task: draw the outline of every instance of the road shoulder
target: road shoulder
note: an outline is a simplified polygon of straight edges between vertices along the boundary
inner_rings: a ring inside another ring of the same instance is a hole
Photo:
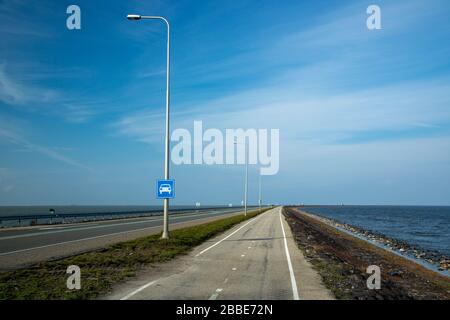
[[[327,287],[331,290],[338,299],[379,300],[428,299],[432,300],[437,299],[448,300],[450,296],[450,283],[449,278],[427,269],[405,258],[356,237],[343,232],[330,225],[323,222],[318,218],[293,208],[287,208],[287,216],[297,243],[305,253],[306,258],[311,262],[318,271]],[[381,272],[380,276],[381,282],[380,289],[368,289],[367,280],[371,274],[366,273],[369,266],[378,266]]]
[[[305,257],[300,249],[297,245],[294,239],[291,229],[283,214],[282,222],[285,230],[288,247],[290,253],[299,295],[300,300],[333,300],[334,296],[329,289],[326,288],[322,281],[322,279],[318,272],[314,269],[313,265],[305,259]]]

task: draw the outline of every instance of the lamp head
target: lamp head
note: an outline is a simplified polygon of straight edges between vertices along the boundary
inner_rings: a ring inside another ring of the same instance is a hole
[[[127,19],[130,20],[139,20],[141,19],[141,15],[129,14],[128,16],[127,14]]]

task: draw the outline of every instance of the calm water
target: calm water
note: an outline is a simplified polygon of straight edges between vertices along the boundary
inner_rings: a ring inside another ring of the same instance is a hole
[[[424,206],[319,206],[317,207],[302,207],[300,209],[308,212],[330,218],[365,229],[381,233],[389,237],[405,241],[410,244],[414,244],[429,250],[436,250],[446,255],[450,255],[450,207]]]

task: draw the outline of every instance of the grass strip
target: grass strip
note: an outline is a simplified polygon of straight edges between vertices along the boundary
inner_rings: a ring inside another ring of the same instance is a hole
[[[53,261],[42,262],[28,268],[0,273],[0,300],[7,300],[17,299],[21,300],[74,299],[91,299],[109,292],[115,284],[134,277],[139,270],[153,263],[159,263],[167,261],[179,255],[188,253],[192,248],[246,220],[250,219],[259,214],[259,210],[249,212],[247,216],[239,215],[172,231],[170,240],[161,240],[159,235],[154,235],[111,245],[106,248]],[[69,265],[78,265],[81,270],[81,290],[67,290],[66,281],[69,276],[66,271]],[[270,210],[266,208],[262,212]]]

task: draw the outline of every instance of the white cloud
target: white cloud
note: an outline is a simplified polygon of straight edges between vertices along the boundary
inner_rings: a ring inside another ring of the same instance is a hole
[[[60,98],[59,93],[55,90],[24,84],[14,80],[6,69],[6,64],[3,62],[0,66],[0,101],[10,105],[23,106],[29,104],[35,104],[53,102]]]
[[[92,169],[71,158],[60,153],[57,149],[48,147],[33,143],[28,140],[20,135],[15,130],[7,129],[7,126],[0,122],[0,139],[4,140],[8,142],[19,146],[22,148],[27,149],[31,151],[39,153],[48,157],[66,164],[72,166],[86,170],[93,171]]]
[[[312,139],[323,142],[331,142],[340,136],[344,138],[353,134],[379,130],[404,130],[419,126],[425,128],[439,127],[439,123],[450,123],[450,115],[448,108],[450,101],[450,82],[446,79],[432,81],[404,83],[404,84],[357,91],[343,94],[324,95],[314,98],[306,97],[295,88],[295,81],[289,81],[287,87],[277,86],[243,92],[207,103],[187,112],[177,112],[177,106],[172,107],[172,119],[173,127],[191,127],[194,120],[202,120],[206,126],[221,128],[253,127],[280,128],[284,138]],[[125,117],[115,124],[120,133],[133,137],[138,140],[150,142],[162,134],[164,126],[164,114],[160,112],[143,112]]]
[[[10,73],[11,67],[7,68],[6,63],[0,63],[0,101],[6,104],[23,110],[62,117],[68,122],[75,123],[83,123],[89,121],[104,110],[106,106],[110,107],[109,99],[101,98],[94,98],[78,93],[68,92],[58,89],[54,89],[33,84],[41,79],[58,78],[73,78],[89,76],[83,69],[65,69],[55,70],[49,67],[34,65],[27,63],[18,65],[14,65],[14,70],[19,70],[25,74],[30,69],[34,70],[34,73],[19,77]]]
[[[3,192],[9,192],[13,190],[14,188],[14,186],[12,185],[9,185],[2,187]]]
[[[37,40],[52,37],[55,33],[44,23],[50,18],[54,17],[57,9],[58,8],[56,4],[50,1],[40,1],[35,3],[25,0],[9,0],[7,1],[2,1],[0,9],[0,28],[3,38],[9,37],[14,38],[21,37],[29,41],[30,39]],[[43,19],[40,17],[46,17]]]
[[[315,23],[301,31],[283,35],[273,42],[263,38],[262,46],[250,45],[255,60],[264,63],[260,68],[272,68],[278,62],[291,63],[290,67],[274,68],[264,83],[256,81],[252,88],[236,89],[234,93],[213,98],[172,105],[172,128],[192,126],[192,122],[197,119],[212,127],[273,127],[282,129],[282,136],[303,139],[314,139],[323,143],[346,138],[354,134],[380,130],[407,130],[413,127],[436,128],[450,121],[450,78],[423,78],[419,75],[414,78],[398,79],[397,74],[437,65],[440,61],[429,61],[429,57],[420,57],[406,62],[396,56],[396,38],[423,28],[425,23],[428,29],[433,19],[440,19],[446,14],[440,11],[443,1],[437,0],[431,2],[411,1],[380,3],[385,26],[379,33],[368,31],[365,24],[367,16],[364,4],[358,3],[321,15]],[[141,141],[152,143],[159,140],[164,128],[164,115],[159,108],[157,112],[144,110],[125,116],[114,124],[115,131]],[[239,78],[241,70],[249,63],[248,56],[244,50],[239,64],[239,56],[233,63],[234,77]],[[195,67],[214,74],[222,72],[211,72],[204,62]],[[179,93],[177,101],[183,101],[183,93]],[[378,81],[370,82],[372,77],[378,77]],[[194,82],[199,77],[192,77]]]

